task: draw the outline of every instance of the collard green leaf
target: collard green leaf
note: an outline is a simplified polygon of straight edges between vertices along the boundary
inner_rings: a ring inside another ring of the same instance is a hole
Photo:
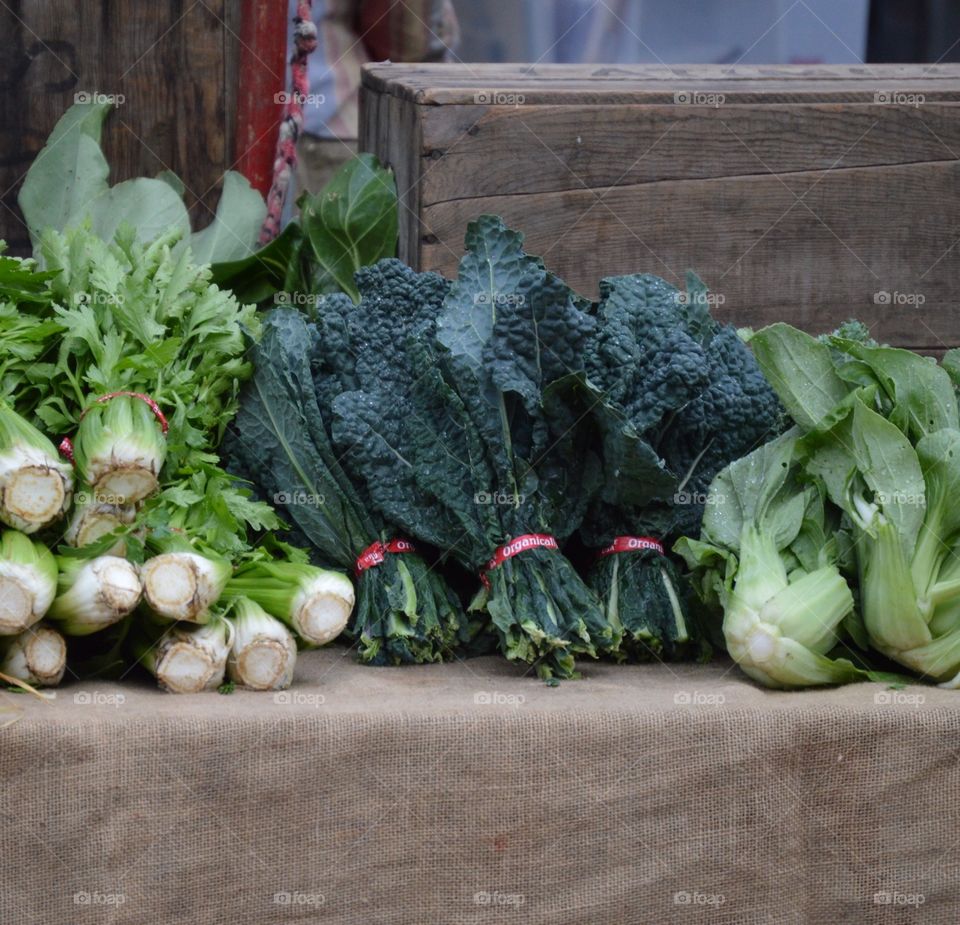
[[[304,194],[299,201],[303,231],[312,258],[325,276],[331,280],[336,288],[348,293],[356,301],[360,297],[352,275],[361,267],[370,265],[382,258],[392,257],[396,253],[398,222],[396,189],[392,171],[381,166],[372,154],[359,154],[341,167],[319,195]],[[321,291],[330,291],[321,280]]]
[[[42,231],[48,228],[61,230],[81,222],[95,199],[106,191],[109,168],[99,146],[102,124],[111,107],[110,103],[76,103],[61,117],[44,147],[30,167],[19,194],[18,202],[35,245]]]
[[[302,288],[299,273],[299,261],[303,238],[302,229],[296,220],[289,223],[278,236],[266,245],[245,258],[213,263],[211,267],[212,282],[223,288],[232,290],[242,303],[257,304],[272,298],[279,292],[299,292]]]
[[[241,260],[251,255],[257,248],[257,238],[266,215],[266,205],[260,195],[241,174],[231,170],[224,175],[223,187],[216,214],[209,226],[190,236],[189,244],[196,262],[203,264],[221,263]]]
[[[138,241],[148,243],[173,229],[185,236],[190,232],[189,216],[181,199],[168,184],[160,180],[145,178],[140,178],[123,182],[103,191],[88,203],[86,207],[71,218],[69,224],[74,224],[77,217],[84,219],[89,218],[93,232],[105,241],[111,241],[124,224],[134,230]]]

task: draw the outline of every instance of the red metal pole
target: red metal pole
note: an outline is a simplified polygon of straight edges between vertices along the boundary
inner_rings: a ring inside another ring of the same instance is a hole
[[[236,145],[234,155],[236,167],[264,197],[271,185],[278,130],[284,111],[283,105],[277,103],[275,97],[286,89],[288,10],[287,0],[241,0],[241,10]]]

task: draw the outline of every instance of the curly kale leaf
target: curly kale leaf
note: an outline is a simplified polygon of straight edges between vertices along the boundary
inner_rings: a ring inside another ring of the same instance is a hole
[[[562,538],[576,528],[585,507],[582,490],[571,493],[569,453],[584,453],[581,469],[588,476],[596,459],[579,437],[576,421],[566,423],[545,409],[544,394],[552,384],[581,369],[581,355],[597,324],[570,289],[543,267],[541,260],[523,253],[523,236],[506,228],[498,217],[482,216],[469,226],[458,278],[449,291],[438,322],[438,340],[448,351],[443,358],[450,378],[487,446],[496,471],[496,489],[518,499],[502,513],[507,535],[547,528]],[[594,485],[594,480],[585,477],[577,488]]]
[[[498,218],[484,217],[470,226],[459,276],[444,299],[437,322],[439,351],[430,342],[430,328],[409,320],[382,351],[376,374],[356,376],[362,387],[333,398],[335,438],[350,468],[363,474],[376,507],[415,536],[432,543],[472,570],[483,564],[499,546],[521,534],[545,532],[565,536],[576,527],[586,506],[584,486],[594,486],[597,472],[572,453],[588,452],[579,429],[562,428],[544,409],[544,389],[579,366],[578,358],[595,323],[570,290],[543,269],[540,261],[523,253],[521,236],[506,229]],[[489,573],[490,587],[475,598],[474,609],[485,612],[497,627],[501,648],[508,656],[535,663],[543,675],[571,674],[575,652],[595,653],[611,636],[595,599],[563,556],[553,550],[527,550]],[[376,331],[383,322],[376,315],[392,308],[392,299],[365,298],[359,307],[365,322]]]
[[[543,265],[539,258],[524,254],[522,233],[508,229],[498,216],[483,215],[468,225],[465,240],[466,252],[460,263],[457,281],[451,286],[439,325],[439,341],[454,355],[463,357],[468,366],[481,368],[485,362],[484,352],[491,339],[497,315],[500,307],[525,296],[534,282],[543,278]]]
[[[367,484],[334,451],[329,428],[316,397],[310,357],[317,355],[318,333],[296,312],[280,309],[267,315],[263,338],[257,349],[257,375],[245,391],[228,446],[239,469],[255,480],[263,493],[272,496],[298,536],[305,538],[319,561],[350,569],[358,555],[373,542],[394,539],[397,531],[373,506]],[[361,660],[376,664],[438,661],[468,640],[469,626],[456,598],[440,577],[418,553],[388,554],[382,563],[361,573],[357,581],[357,603],[348,633],[358,641]],[[374,426],[384,418],[382,403],[377,405]],[[366,445],[355,440],[353,448],[362,450]],[[340,396],[345,399],[362,394],[354,392]]]
[[[317,307],[316,320],[319,335],[312,359],[317,396],[324,416],[328,418],[334,399],[342,392],[375,388],[379,390],[403,389],[421,373],[405,349],[406,339],[413,337],[426,347],[432,346],[437,317],[450,286],[449,282],[436,273],[417,273],[397,259],[385,259],[372,266],[361,269],[355,277],[360,299],[359,306],[343,293],[322,299]]]
[[[749,350],[732,326],[717,324],[708,313],[709,299],[705,285],[691,272],[685,294],[664,281],[648,274],[604,280],[601,285],[602,299],[598,311],[599,324],[584,361],[592,384],[602,390],[613,412],[619,411],[675,480],[672,490],[664,479],[647,500],[632,503],[625,489],[615,493],[609,486],[595,506],[583,531],[588,542],[607,543],[619,532],[656,531],[663,537],[698,529],[703,512],[703,500],[714,474],[782,429],[782,408]],[[604,459],[607,486],[622,482],[623,456],[608,444]]]
[[[472,424],[456,392],[447,384],[436,365],[427,365],[423,373],[399,391],[381,391],[374,382],[369,391],[346,392],[335,399],[333,433],[348,468],[362,478],[374,506],[389,520],[416,538],[428,542],[460,560],[467,568],[476,569],[501,539],[501,530],[494,505],[476,503],[478,492],[490,492],[493,475],[482,439]],[[411,356],[430,360],[429,349],[412,338],[406,344]]]
[[[603,453],[604,489],[592,505],[580,532],[586,544],[601,548],[619,535],[648,535],[669,545],[670,538],[698,531],[710,482],[717,471],[780,431],[782,415],[781,405],[734,328],[717,324],[709,315],[707,287],[694,275],[689,273],[686,294],[652,275],[625,277],[602,281],[597,332],[586,353],[585,363],[591,386],[601,391],[605,399],[593,415]],[[622,637],[622,655],[679,657],[699,651],[686,610],[684,585],[669,559],[647,552],[627,552],[605,557],[591,568],[589,583],[599,594],[616,633]]]

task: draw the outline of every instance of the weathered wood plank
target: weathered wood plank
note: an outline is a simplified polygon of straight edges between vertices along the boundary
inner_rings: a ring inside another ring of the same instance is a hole
[[[527,104],[671,102],[676,91],[704,89],[703,84],[709,83],[711,91],[724,92],[742,103],[774,99],[784,101],[815,98],[822,102],[871,101],[877,91],[923,92],[933,102],[941,92],[952,93],[960,70],[958,65],[765,66],[754,67],[710,65],[569,66],[565,65],[407,65],[375,64],[365,67],[364,84],[369,88],[424,104],[475,104],[479,93],[522,93]]]
[[[167,3],[102,3],[91,0],[24,0],[16,5],[0,4],[0,190],[4,208],[0,209],[0,237],[6,238],[22,253],[30,247],[15,201],[24,174],[55,124],[80,91],[122,95],[125,99],[107,123],[103,144],[113,169],[111,181],[155,174],[166,168],[174,170],[187,185],[186,201],[196,225],[206,224],[219,197],[219,181],[229,162],[236,110],[235,82],[226,78],[231,59],[224,48],[235,39],[224,27],[228,0],[209,0],[195,5],[182,0]]]
[[[677,180],[792,172],[840,167],[875,166],[954,159],[960,151],[960,102],[907,107],[880,105],[784,105],[699,107],[691,106],[538,106],[508,107],[456,106],[422,107],[424,164],[422,200],[425,206],[459,198],[516,193],[546,192]]]
[[[527,234],[527,246],[586,296],[596,297],[598,278],[647,270],[679,283],[688,267],[695,269],[724,300],[717,313],[723,318],[756,326],[783,319],[822,332],[851,316],[863,318],[883,341],[930,350],[960,344],[960,164],[953,162],[811,172],[789,176],[789,185],[772,176],[758,176],[652,183],[608,189],[494,196],[444,202],[424,208],[421,268],[454,273],[466,223],[482,212],[496,213]]]
[[[361,87],[360,100],[360,127],[359,150],[376,152],[382,162],[393,169],[399,197],[400,258],[415,267],[420,258],[420,177],[421,165],[418,156],[422,128],[417,107],[403,99],[377,93]]]
[[[883,340],[930,351],[960,344],[960,159],[960,66],[761,67],[645,66],[634,67],[370,65],[364,74],[365,92],[404,104],[414,120],[404,139],[376,137],[372,150],[400,159],[421,188],[408,204],[419,209],[419,223],[404,222],[402,236],[417,232],[417,242],[401,241],[401,253],[419,267],[454,273],[467,221],[484,212],[498,213],[527,234],[530,248],[586,295],[595,296],[600,277],[645,270],[679,281],[687,267],[695,267],[724,299],[719,315],[754,326],[785,317],[813,330],[825,330],[854,315],[864,318]],[[714,95],[715,106],[675,101],[680,89]],[[893,104],[880,101],[879,91],[900,95]],[[490,100],[493,91],[516,95],[514,99]],[[903,105],[903,94],[912,94],[915,106]]]

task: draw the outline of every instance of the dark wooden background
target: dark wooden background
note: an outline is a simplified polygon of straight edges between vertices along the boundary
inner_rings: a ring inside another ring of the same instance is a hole
[[[195,225],[205,225],[219,197],[221,175],[231,164],[234,144],[240,23],[238,0],[151,0],[143,3],[117,0],[5,0],[0,5],[0,235],[16,254],[29,252],[29,240],[15,201],[23,176],[59,117],[82,91],[125,95],[125,101],[107,118],[103,145],[112,168],[111,182],[173,170],[187,185],[185,199]]]
[[[864,320],[884,342],[935,353],[960,344],[960,66],[724,66],[398,65],[367,65],[361,99],[361,149],[374,152],[395,169],[402,200],[400,256],[417,268],[455,274],[467,223],[481,213],[495,213],[526,234],[527,248],[583,294],[596,299],[600,277],[646,271],[681,285],[687,268],[696,270],[720,299],[715,314],[738,324],[758,326],[781,319],[820,333],[853,316]],[[679,105],[676,93],[724,94],[719,105]],[[917,105],[884,103],[889,96],[923,98]]]

